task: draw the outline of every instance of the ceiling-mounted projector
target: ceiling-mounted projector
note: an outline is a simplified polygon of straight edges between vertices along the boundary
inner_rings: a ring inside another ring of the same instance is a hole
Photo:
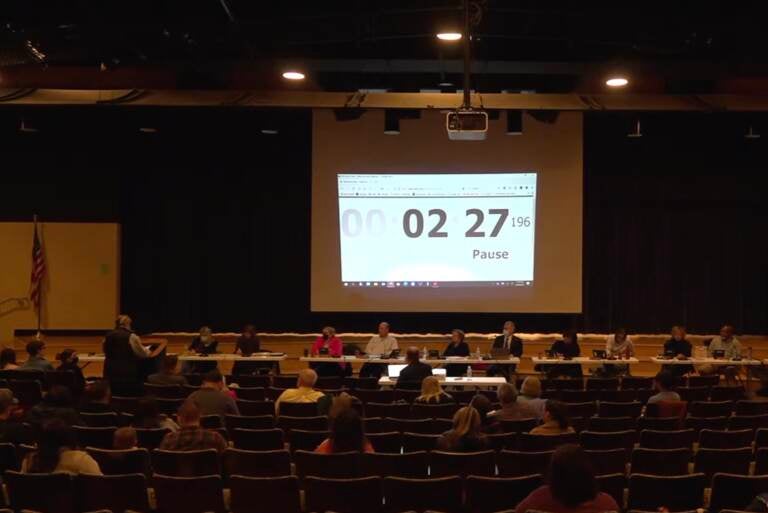
[[[486,112],[481,110],[464,109],[460,109],[446,114],[446,127],[448,134],[450,140],[485,140],[488,128],[488,116]]]

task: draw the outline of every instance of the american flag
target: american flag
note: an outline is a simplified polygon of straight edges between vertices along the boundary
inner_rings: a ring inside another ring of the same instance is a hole
[[[37,229],[37,223],[35,223],[32,256],[32,269],[31,273],[30,298],[36,309],[39,308],[42,285],[46,270],[45,260]]]

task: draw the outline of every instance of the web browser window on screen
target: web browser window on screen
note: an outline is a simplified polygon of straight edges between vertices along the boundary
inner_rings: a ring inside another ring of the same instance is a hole
[[[337,175],[338,188],[341,277],[344,287],[532,287],[534,279],[537,174],[533,172],[442,174],[436,171],[428,174],[387,174],[347,173]]]

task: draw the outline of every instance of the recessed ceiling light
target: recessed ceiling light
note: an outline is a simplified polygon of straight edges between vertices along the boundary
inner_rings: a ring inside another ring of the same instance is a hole
[[[301,72],[293,70],[291,70],[282,73],[282,77],[288,80],[301,80],[305,79],[305,74]]]
[[[261,133],[265,135],[275,135],[279,134],[279,130],[275,129],[260,129]]]
[[[619,76],[615,76],[617,77],[612,77],[606,80],[606,84],[610,87],[621,87],[626,86],[629,82],[627,78]]]
[[[457,41],[462,38],[462,34],[458,32],[441,32],[436,35],[437,38],[443,41]]]

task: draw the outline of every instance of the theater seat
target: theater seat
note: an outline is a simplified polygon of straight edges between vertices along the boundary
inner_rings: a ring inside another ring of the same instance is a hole
[[[726,509],[744,510],[757,495],[768,492],[768,476],[748,476],[734,475],[722,473],[716,473],[712,480],[712,487],[709,511],[716,512]]]
[[[330,432],[325,430],[318,431],[314,431],[294,429],[288,432],[288,442],[291,453],[293,453],[297,450],[309,451],[313,451],[324,441],[330,437]]]
[[[264,429],[262,430],[237,428],[232,430],[231,436],[234,447],[247,450],[278,450],[284,448],[284,434],[282,430],[278,429]]]
[[[725,430],[715,430],[703,429],[699,434],[699,448],[724,449],[734,449],[746,447],[750,447],[753,439],[753,431],[748,429],[744,430],[727,431]]]
[[[495,473],[495,452],[491,450],[466,453],[461,453],[438,451],[431,452],[431,476],[436,477],[444,477],[458,475],[465,478],[467,475],[484,476],[493,476]]]
[[[100,449],[90,447],[86,450],[98,464],[103,474],[108,475],[142,474],[146,477],[150,477],[152,472],[149,450],[142,448],[136,448],[124,450]]]
[[[362,454],[362,475],[367,476],[378,476],[385,477],[389,476],[411,478],[419,479],[428,477],[429,454],[425,451],[420,451],[416,452],[408,452],[401,454],[369,453]]]
[[[382,483],[380,477],[367,477],[348,479],[334,479],[314,477],[307,477],[305,481],[305,496],[307,512],[325,512],[332,511],[338,513],[378,513],[383,509],[382,492]]]
[[[290,453],[286,450],[260,451],[251,451],[229,448],[224,453],[222,463],[224,479],[230,480],[231,476],[239,475],[253,477],[278,477],[291,475],[291,466]]]
[[[133,474],[105,476],[81,474],[74,477],[74,485],[76,501],[78,505],[79,511],[94,511],[104,509],[116,512],[132,511],[144,513],[150,512],[147,494],[147,483],[143,474]]]
[[[716,473],[724,473],[740,475],[748,475],[752,458],[752,449],[748,447],[734,449],[717,449],[699,448],[695,456],[694,463],[694,472],[706,474],[708,483]]]
[[[695,510],[703,507],[704,491],[706,484],[706,476],[702,474],[696,474],[681,476],[658,476],[639,474],[632,474],[629,479],[629,491],[627,508],[633,510],[656,511],[663,507],[667,508],[672,512]]]
[[[193,477],[176,477],[154,474],[153,482],[157,504],[156,513],[225,513],[221,478],[217,475]]]
[[[76,511],[71,477],[67,474],[62,473],[44,474],[24,474],[14,471],[7,471],[3,481],[7,488],[11,508],[15,511],[19,511],[23,509],[37,511],[43,513],[72,513]]]
[[[213,449],[190,451],[172,451],[156,449],[151,454],[152,465],[155,473],[167,476],[182,477],[195,477],[215,475],[221,475],[221,470],[219,456],[217,451]]]
[[[492,513],[500,511],[513,509],[533,491],[543,483],[542,475],[536,475],[513,478],[506,478],[484,477],[471,475],[465,480],[468,510],[474,513]]]
[[[397,513],[410,510],[419,511],[433,510],[448,513],[460,513],[462,509],[462,483],[460,477],[449,477],[434,479],[412,479],[392,477],[388,477],[384,479],[383,487],[386,504],[386,511],[390,513]]]
[[[621,474],[626,475],[626,467],[628,460],[628,452],[624,449],[611,449],[609,450],[585,450],[584,452],[594,468],[596,475]]]
[[[518,477],[537,474],[546,474],[553,451],[537,452],[523,452],[502,450],[497,456],[499,476],[504,477]]]
[[[275,478],[262,478],[239,476],[234,476],[229,479],[230,495],[230,513],[301,513],[301,508],[299,486],[299,479],[295,476],[287,476]]]
[[[691,450],[686,448],[670,449],[652,449],[638,448],[633,451],[631,459],[631,473],[665,476],[676,476],[688,474],[688,464],[691,459]]]
[[[299,450],[294,453],[294,460],[296,467],[296,473],[302,480],[308,476],[345,479],[360,477],[362,475],[361,468],[361,453],[353,452],[330,454],[323,454]]]

